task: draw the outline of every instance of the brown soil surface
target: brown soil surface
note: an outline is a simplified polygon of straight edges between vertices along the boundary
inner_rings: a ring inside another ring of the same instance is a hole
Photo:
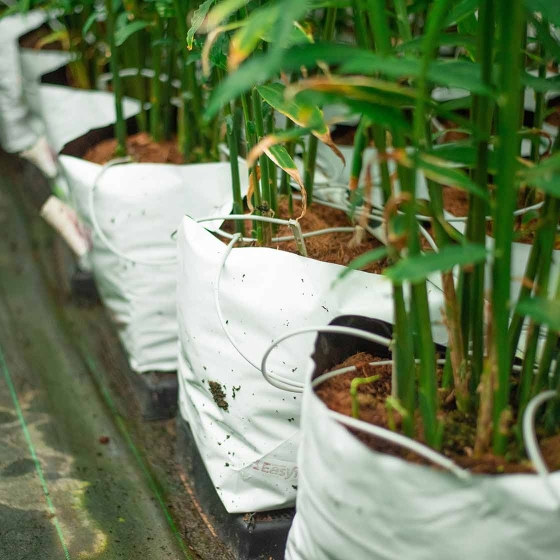
[[[144,163],[158,163],[183,164],[183,157],[178,148],[176,140],[173,139],[157,143],[152,140],[149,134],[144,131],[128,137],[127,142],[127,149],[128,155],[132,157],[134,161]],[[84,156],[85,160],[102,165],[113,159],[117,145],[116,139],[107,139],[92,147],[88,150]]]
[[[447,186],[443,187],[444,208],[456,217],[465,217],[468,213],[468,197],[467,192],[462,189]],[[536,229],[538,225],[538,219],[536,218],[524,224],[519,217],[514,224],[514,241],[519,243],[532,244],[534,241]],[[487,222],[487,227],[486,231],[489,236],[493,236],[493,223],[491,220]],[[555,249],[560,249],[560,236],[556,236]],[[521,207],[524,203],[522,202],[517,206]]]
[[[381,361],[369,354],[359,353],[330,369],[330,371],[353,365],[357,367],[357,371],[340,375],[326,381],[316,389],[317,395],[330,409],[351,417],[352,403],[350,392],[351,383],[354,378],[380,375],[380,379],[370,384],[360,386],[358,390],[359,414],[360,420],[389,429],[388,414],[384,399],[391,394],[391,366],[370,366],[370,362]],[[507,460],[489,453],[476,459],[472,456],[476,433],[476,417],[472,414],[468,415],[457,411],[453,406],[442,410],[441,415],[445,426],[442,453],[453,460],[460,466],[474,473],[499,474],[508,473],[534,473],[531,463],[527,459]],[[407,450],[365,433],[355,430],[350,430],[358,439],[374,450],[392,455],[414,463],[429,464],[426,460]],[[544,438],[540,442],[543,456],[551,470],[560,470],[560,434],[552,437]],[[400,416],[394,411],[394,420],[398,431],[401,424]],[[417,440],[422,442],[420,419],[416,421],[418,434]]]
[[[456,217],[466,217],[468,213],[468,195],[466,191],[462,189],[454,187],[444,186],[443,191],[444,208]]]
[[[356,257],[372,249],[382,246],[382,243],[365,231],[363,240],[358,246],[351,243],[354,237],[354,232],[347,233],[333,233],[312,237],[305,240],[308,256],[319,261],[343,265],[347,265]],[[305,216],[299,222],[304,233],[332,227],[345,227],[354,225],[344,211],[328,207],[316,202],[307,209]],[[277,217],[282,219],[297,218],[300,214],[300,201],[293,200],[294,212],[290,217],[287,197],[280,197]],[[370,265],[362,270],[372,273],[380,273],[388,266],[386,258]],[[292,253],[298,253],[295,241],[275,243],[272,247]],[[282,225],[273,237],[282,237],[292,235],[290,228]],[[223,230],[233,233],[235,229],[234,221],[226,221],[223,226]],[[249,219],[245,223],[246,234],[251,231],[252,223]]]

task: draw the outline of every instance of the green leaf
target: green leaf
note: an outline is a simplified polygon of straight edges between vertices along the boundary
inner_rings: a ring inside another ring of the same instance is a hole
[[[324,120],[322,112],[319,107],[299,102],[294,99],[287,100],[285,97],[286,88],[283,84],[277,83],[258,85],[257,90],[260,96],[270,105],[276,110],[286,116],[295,123],[303,127],[311,128],[321,133],[328,132],[328,128]]]
[[[117,46],[121,46],[127,39],[135,33],[145,28],[149,25],[148,21],[136,20],[117,30],[115,34],[115,42]]]
[[[525,7],[531,12],[540,12],[543,18],[547,20],[550,23],[556,26],[560,26],[560,3],[555,0],[524,0]]]
[[[547,325],[551,329],[555,331],[560,331],[560,301],[554,300],[550,300],[540,297],[534,297],[520,300],[516,308],[516,313],[523,316],[529,316],[538,323]]]
[[[372,263],[379,261],[387,257],[389,253],[387,246],[382,246],[364,253],[351,261],[347,266],[339,275],[335,283],[347,276],[351,271],[363,269]]]
[[[312,103],[322,106],[330,104],[343,105],[346,109],[337,116],[343,120],[354,115],[364,115],[374,123],[390,130],[400,130],[407,132],[411,130],[411,125],[401,110],[385,105],[376,104],[371,102],[356,100],[330,92],[308,90],[298,94],[297,98],[305,99]]]
[[[384,270],[383,274],[387,276],[393,283],[399,285],[406,281],[413,283],[418,283],[424,281],[432,274],[436,272],[443,272],[451,270],[454,266],[463,266],[475,264],[482,262],[486,259],[487,253],[486,248],[482,245],[468,243],[463,245],[447,245],[441,248],[440,252],[430,252],[425,254],[421,254],[401,260],[391,267]]]
[[[249,3],[250,0],[223,0],[208,14],[206,30],[210,31],[219,25],[230,16]]]
[[[549,56],[557,60],[560,59],[560,45],[555,37],[551,33],[550,27],[544,24],[536,17],[532,16],[530,20],[536,31],[536,37],[542,44],[548,53]]]
[[[102,17],[104,11],[94,9],[87,19],[83,26],[82,31],[82,36],[86,36],[93,25],[95,23]]]
[[[284,171],[297,182],[301,189],[302,195],[302,204],[305,209],[306,205],[306,193],[301,175],[300,174],[295,163],[284,146],[280,145],[275,145],[264,150],[265,153],[270,160]]]
[[[518,177],[521,182],[540,189],[545,192],[555,197],[560,197],[560,151],[552,156],[542,160],[539,164],[529,168],[525,168],[518,172]]]
[[[409,168],[414,168],[416,163],[418,168],[422,170],[426,177],[439,184],[461,188],[487,201],[490,201],[488,193],[472,180],[463,172],[457,168],[455,163],[447,161],[428,153],[421,154],[417,161],[412,157],[401,151],[399,159],[399,162]]]
[[[541,92],[556,91],[560,89],[560,76],[556,76],[551,78],[540,78],[532,75],[527,72],[522,72],[522,82],[524,86],[532,88],[537,92]]]
[[[453,46],[474,48],[476,45],[476,40],[473,36],[454,33],[450,33],[448,34],[443,34],[438,37],[437,44],[439,46]],[[394,50],[396,52],[421,51],[423,40],[423,36],[420,36],[396,46]]]
[[[187,34],[187,48],[191,51],[193,44],[194,36],[201,26],[209,11],[211,7],[215,2],[217,0],[205,0],[195,11],[192,17],[191,26]]]
[[[211,119],[220,109],[224,104],[237,98],[257,84],[265,82],[276,75],[283,69],[287,71],[299,71],[302,66],[313,68],[317,66],[317,60],[324,60],[323,55],[332,47],[332,52],[327,63],[331,63],[334,58],[338,63],[344,62],[354,52],[354,48],[347,45],[329,45],[317,44],[299,45],[286,50],[281,60],[268,54],[256,54],[234,73],[228,76],[214,91],[209,101],[205,115],[206,119]]]
[[[247,165],[250,169],[260,156],[268,149],[272,146],[294,141],[310,133],[312,129],[306,128],[294,128],[266,136],[252,148],[247,157]]]
[[[478,8],[480,0],[462,0],[450,11],[448,15],[444,21],[444,27],[461,22],[463,19],[468,17],[473,14]]]
[[[477,148],[469,141],[465,142],[461,142],[445,144],[433,148],[427,153],[440,159],[455,163],[468,168],[475,168],[477,161]],[[491,173],[495,172],[497,162],[496,159],[496,152],[488,148],[489,172]]]
[[[254,11],[245,21],[245,25],[234,34],[231,40],[228,62],[228,66],[231,70],[235,70],[257,47],[265,34],[269,32],[277,23],[282,7],[277,3],[272,5],[267,5]]]

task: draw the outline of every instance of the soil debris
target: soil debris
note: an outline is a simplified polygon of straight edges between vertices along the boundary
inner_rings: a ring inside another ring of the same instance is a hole
[[[220,383],[215,381],[209,381],[209,388],[213,398],[217,406],[225,411],[229,411],[229,405],[226,399],[226,394]]]

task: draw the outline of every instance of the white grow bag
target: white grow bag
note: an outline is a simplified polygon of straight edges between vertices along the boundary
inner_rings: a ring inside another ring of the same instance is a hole
[[[262,511],[289,506],[294,503],[297,485],[296,452],[299,441],[300,396],[274,388],[264,380],[260,372],[260,358],[273,339],[293,328],[329,323],[334,317],[347,314],[366,313],[391,322],[393,310],[391,283],[384,277],[357,271],[332,286],[344,267],[269,248],[233,248],[227,257],[228,247],[192,219],[185,218],[179,231],[179,256],[178,311],[180,347],[179,358],[180,408],[182,416],[189,424],[208,472],[225,507],[231,513]],[[272,355],[272,370],[288,372],[294,379],[301,379],[307,362],[300,357],[309,355],[313,342],[312,335],[292,340]],[[210,381],[220,384],[228,407],[227,411],[217,405],[209,388]],[[432,313],[438,313],[442,302],[436,289],[431,294]],[[228,338],[220,321],[216,299],[219,304]],[[219,289],[216,278],[223,268]]]
[[[14,15],[0,20],[0,143],[7,152],[13,153],[28,149],[34,144],[40,131],[40,122],[36,119],[32,119],[23,95],[21,69],[18,54],[18,38],[25,33],[41,24],[46,18],[44,12],[33,11],[25,15]]]
[[[308,380],[303,400],[302,423],[302,441],[298,458],[299,480],[296,515],[288,539],[286,560],[448,560],[552,560],[558,557],[560,546],[560,472],[548,476],[533,437],[529,447],[532,458],[541,475],[472,475],[451,465],[449,459],[438,454],[440,464],[446,471],[409,463],[398,458],[373,451],[357,439],[339,420],[355,428],[384,433],[394,441],[394,433],[331,412],[317,396]],[[548,396],[544,393],[531,403],[533,410],[525,419],[524,433],[531,432],[534,409]]]
[[[177,274],[176,243],[172,237],[186,212],[198,217],[228,213],[233,205],[229,162],[192,165],[183,165],[132,163],[105,167],[68,155],[59,155],[60,165],[68,180],[75,206],[84,222],[92,231],[91,263],[99,292],[116,325],[133,370],[139,372],[177,370],[176,278]],[[69,142],[91,130],[114,122],[114,97],[111,93],[83,91],[57,86],[43,86],[39,87],[50,140],[58,152]],[[138,111],[138,103],[125,100],[125,117],[133,115]],[[247,167],[239,169],[247,191]]]
[[[22,84],[23,94],[27,104],[34,116],[41,117],[41,103],[39,90],[41,77],[45,74],[58,69],[65,65],[73,59],[73,55],[69,52],[60,50],[27,48],[20,45],[18,51],[22,77]]]

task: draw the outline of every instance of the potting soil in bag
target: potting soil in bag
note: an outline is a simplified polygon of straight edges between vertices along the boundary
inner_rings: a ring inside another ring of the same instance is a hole
[[[472,475],[467,481],[443,470],[409,463],[398,458],[373,451],[361,442],[345,427],[331,417],[326,406],[308,385],[303,398],[302,435],[299,458],[299,481],[296,514],[288,539],[286,560],[448,560],[551,560],[558,558],[560,506],[540,477],[529,474],[503,475]],[[549,480],[560,494],[560,473],[554,473]]]
[[[220,310],[233,342],[228,339],[220,322],[215,300],[216,280],[228,247],[191,218],[184,218],[178,235],[179,256],[178,309],[180,347],[179,357],[180,409],[183,417],[189,424],[208,472],[225,507],[230,513],[264,511],[293,505],[298,485],[296,455],[299,442],[300,395],[275,388],[264,379],[259,369],[263,354],[273,340],[286,331],[300,327],[329,323],[334,316],[361,312],[390,321],[393,307],[391,283],[382,276],[354,271],[342,281],[336,282],[344,267],[269,248],[234,248],[225,262],[218,294]],[[304,358],[312,350],[313,334],[284,342],[271,355],[270,370],[301,380],[306,364]],[[437,317],[442,304],[438,290],[431,291],[432,313]],[[240,351],[254,364],[249,364]]]
[[[20,152],[29,148],[35,143],[41,130],[41,123],[35,118],[31,114],[23,96],[21,69],[18,54],[18,40],[19,36],[41,24],[46,18],[45,12],[33,11],[25,15],[15,15],[0,19],[0,142],[4,150],[10,153]]]

